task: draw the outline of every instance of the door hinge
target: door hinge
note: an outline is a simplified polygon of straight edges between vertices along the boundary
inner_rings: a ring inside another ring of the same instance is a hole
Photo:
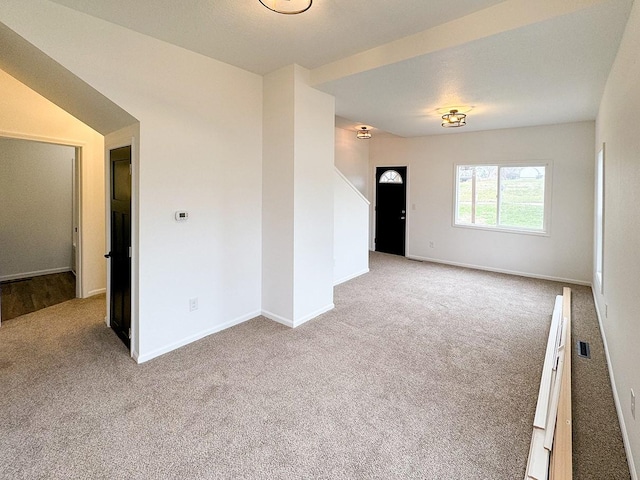
[[[132,248],[130,245],[128,248],[128,253],[130,259],[132,256]]]
[[[129,167],[129,174],[131,177],[132,173],[132,165],[130,162]]]
[[[377,243],[377,238],[374,238],[374,243]]]
[[[131,339],[131,328],[129,328],[128,331],[128,338]]]

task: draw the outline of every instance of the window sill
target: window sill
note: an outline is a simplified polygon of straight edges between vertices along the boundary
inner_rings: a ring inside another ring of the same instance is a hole
[[[455,228],[461,228],[484,231],[502,233],[518,234],[536,236],[546,237],[550,237],[550,232],[546,230],[530,230],[513,228],[503,227],[484,226],[480,225],[466,224],[462,224],[454,223],[453,226]]]

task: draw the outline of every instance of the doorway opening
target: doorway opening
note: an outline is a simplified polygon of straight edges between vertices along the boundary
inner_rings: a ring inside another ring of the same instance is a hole
[[[2,227],[2,235],[0,239],[0,321],[4,321],[81,296],[80,199],[79,200],[81,151],[80,147],[27,136],[0,136],[0,223]]]
[[[406,229],[406,196],[407,180],[406,176],[407,166],[402,167],[376,167],[376,174],[375,237],[375,251],[405,256]]]

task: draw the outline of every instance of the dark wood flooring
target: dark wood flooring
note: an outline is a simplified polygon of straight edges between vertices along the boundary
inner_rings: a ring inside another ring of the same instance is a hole
[[[5,321],[75,298],[76,282],[75,275],[70,272],[46,275],[12,281],[0,282],[1,300],[1,322]]]

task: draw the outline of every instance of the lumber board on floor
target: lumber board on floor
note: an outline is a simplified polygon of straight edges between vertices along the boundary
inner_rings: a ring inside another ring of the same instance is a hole
[[[571,347],[572,343],[570,334],[571,330],[571,290],[565,287],[563,290],[563,317],[568,326],[568,335],[567,340],[568,350],[565,356],[564,368],[558,408],[557,421],[554,441],[554,445],[550,461],[550,480],[571,480],[573,475],[572,460],[572,421],[571,398]]]
[[[524,480],[572,480],[572,434],[571,401],[571,356],[572,352],[571,329],[571,289],[564,287],[562,296],[558,296],[555,302],[537,405],[529,457]]]

